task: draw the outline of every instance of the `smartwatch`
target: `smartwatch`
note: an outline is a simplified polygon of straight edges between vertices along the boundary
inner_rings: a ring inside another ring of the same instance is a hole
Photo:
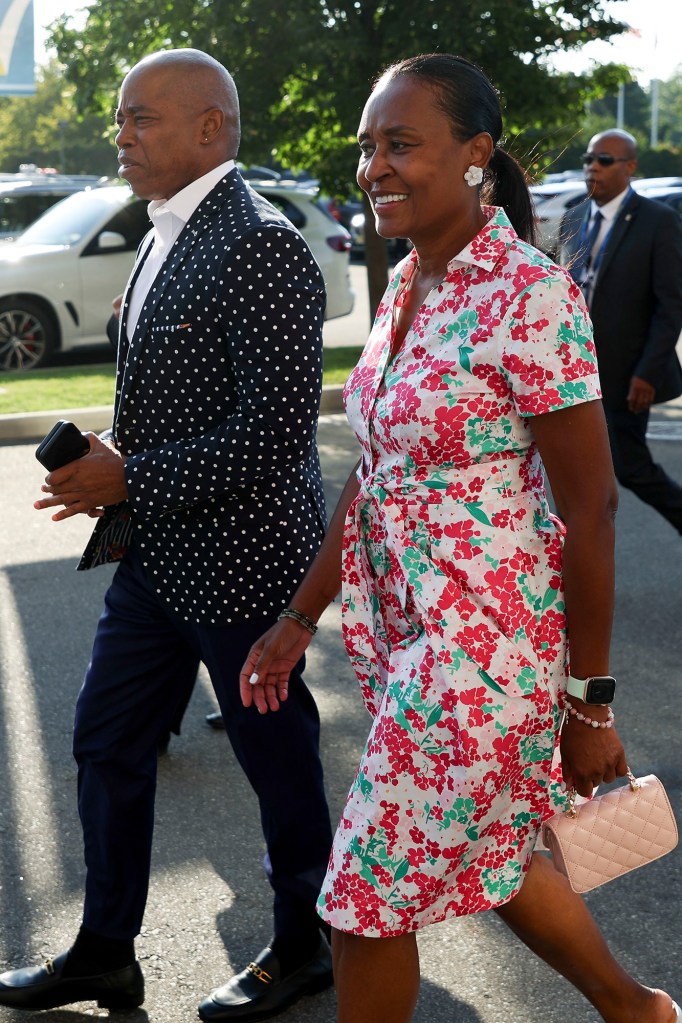
[[[580,699],[588,704],[608,705],[613,701],[615,695],[616,679],[611,676],[595,676],[582,680],[569,675],[567,682],[566,691],[568,695]]]

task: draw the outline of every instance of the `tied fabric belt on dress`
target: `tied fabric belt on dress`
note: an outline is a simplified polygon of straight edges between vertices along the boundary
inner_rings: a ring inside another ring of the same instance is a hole
[[[434,649],[442,651],[444,658],[459,647],[477,666],[483,684],[510,697],[532,694],[536,679],[535,659],[529,644],[525,645],[527,657],[517,642],[502,632],[493,607],[486,603],[486,587],[482,577],[468,578],[451,563],[434,561],[412,538],[407,519],[417,520],[424,505],[446,510],[450,520],[475,518],[495,531],[483,509],[487,501],[513,500],[524,491],[524,498],[546,509],[544,490],[529,491],[528,477],[520,475],[522,468],[529,469],[525,459],[466,466],[447,475],[437,472],[423,478],[385,478],[375,474],[360,480],[361,488],[348,513],[343,578],[343,600],[353,620],[344,630],[351,657],[375,663],[377,655],[374,637],[373,602],[366,599],[366,594],[376,592],[377,583],[363,539],[367,515],[381,523],[387,549],[401,567],[402,589],[397,595],[404,609],[408,586]],[[492,568],[484,551],[462,566],[470,571],[476,559],[480,574]],[[502,546],[508,547],[500,533]]]

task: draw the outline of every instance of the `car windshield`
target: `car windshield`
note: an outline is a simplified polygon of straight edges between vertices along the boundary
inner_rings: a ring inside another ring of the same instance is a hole
[[[77,244],[95,228],[106,221],[107,212],[113,215],[122,206],[122,200],[129,195],[128,190],[103,188],[79,193],[69,196],[53,206],[15,240],[15,245],[53,245],[70,247]]]

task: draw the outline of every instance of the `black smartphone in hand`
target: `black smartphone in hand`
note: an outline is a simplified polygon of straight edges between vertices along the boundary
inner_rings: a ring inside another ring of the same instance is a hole
[[[88,453],[90,448],[88,440],[72,422],[60,420],[55,425],[41,442],[36,451],[36,457],[47,470],[51,472],[74,460],[79,458]]]

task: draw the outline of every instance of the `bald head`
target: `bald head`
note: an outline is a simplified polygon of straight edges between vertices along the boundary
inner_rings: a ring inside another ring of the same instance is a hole
[[[595,135],[590,141],[584,161],[584,169],[585,181],[590,195],[599,206],[603,205],[627,190],[631,178],[636,170],[637,143],[632,135],[620,129],[611,129]]]
[[[117,113],[118,133],[115,140],[119,148],[119,173],[140,197],[151,199],[168,198],[211,170],[237,155],[240,135],[239,106],[237,91],[232,77],[220,63],[204,52],[192,49],[175,49],[149,54],[133,67],[123,80]]]
[[[594,147],[598,147],[602,142],[615,143],[618,147],[622,155],[626,156],[630,159],[636,160],[637,156],[637,143],[635,138],[629,133],[620,129],[609,129],[609,130],[599,133],[592,137],[589,144],[588,151]]]
[[[224,121],[225,143],[229,150],[225,159],[234,159],[238,151],[240,136],[239,100],[234,80],[225,67],[207,53],[196,49],[186,48],[155,52],[143,57],[126,76],[124,83],[133,76],[150,72],[166,82],[181,110],[190,114],[212,107],[221,111]]]

